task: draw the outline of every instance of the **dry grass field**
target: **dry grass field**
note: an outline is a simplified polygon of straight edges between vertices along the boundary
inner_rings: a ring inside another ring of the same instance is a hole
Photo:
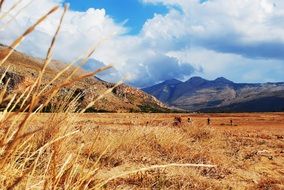
[[[20,143],[6,161],[6,165],[1,165],[0,187],[12,187],[18,189],[115,189],[284,189],[284,113],[250,114],[214,114],[210,115],[202,114],[81,114],[56,114],[36,114],[31,117],[28,126],[27,133],[40,129],[40,131],[26,135],[25,140]],[[181,123],[174,124],[174,117],[182,117]],[[211,120],[211,125],[207,126],[208,116]],[[232,118],[233,126],[229,123]],[[188,164],[202,164],[195,166]],[[190,117],[192,122],[187,122]]]
[[[108,166],[110,161],[119,165],[117,167],[109,166],[100,172],[111,176],[116,172],[123,172],[132,167],[137,168],[141,165],[165,164],[170,163],[196,163],[215,164],[217,168],[172,168],[164,170],[152,171],[151,175],[147,174],[143,174],[139,177],[135,175],[122,179],[111,182],[112,187],[140,188],[142,187],[146,188],[193,189],[284,189],[284,113],[268,113],[266,114],[214,114],[210,115],[200,114],[193,115],[181,114],[106,114],[85,115],[79,123],[82,123],[82,129],[96,126],[97,130],[107,134],[109,142],[113,141],[119,147],[115,154],[102,156]],[[173,126],[175,116],[179,116],[183,119],[179,126]],[[211,122],[210,126],[207,126],[207,119],[210,118]],[[188,124],[188,118],[191,118],[192,122]],[[105,141],[103,137],[97,143]],[[122,141],[120,146],[116,143]],[[231,119],[234,123],[231,127]]]
[[[0,115],[0,189],[29,189],[33,190],[42,189],[52,190],[63,189],[70,190],[97,189],[245,189],[284,189],[284,113],[264,114],[215,114],[211,115],[195,114],[85,114],[86,110],[113,91],[119,84],[106,89],[90,102],[82,107],[80,103],[83,93],[75,94],[76,88],[52,101],[61,91],[81,81],[86,80],[109,68],[108,66],[89,73],[79,73],[80,67],[73,67],[76,61],[60,69],[53,75],[49,75],[49,68],[58,33],[68,7],[66,4],[56,31],[51,41],[46,57],[34,76],[34,80],[24,88],[16,89],[11,93],[9,87],[13,77],[9,72],[16,65],[12,58],[15,50],[28,35],[41,23],[61,7],[56,6],[42,16],[21,35],[5,49],[0,56],[0,66],[3,70],[0,76],[0,103],[2,111]],[[92,56],[96,48],[92,49],[81,57],[83,61],[81,66]],[[44,108],[48,108],[52,113],[44,113]],[[0,10],[4,1],[0,0]],[[29,71],[27,65],[21,65]],[[15,1],[16,7],[19,1]],[[207,124],[210,117],[210,125]]]

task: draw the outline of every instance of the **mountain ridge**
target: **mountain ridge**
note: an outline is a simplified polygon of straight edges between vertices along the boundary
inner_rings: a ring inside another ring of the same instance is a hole
[[[216,112],[243,112],[284,111],[284,82],[279,82],[271,83],[273,82],[261,83],[236,83],[223,77],[219,77],[213,80],[209,80],[199,77],[192,77],[186,81],[178,83],[174,85],[169,85],[164,82],[155,85],[151,87],[143,88],[142,90],[154,96],[161,101],[171,107],[175,107],[189,111]],[[265,105],[265,109],[260,106],[266,102],[271,102],[271,107]],[[257,102],[259,105],[253,102]]]
[[[165,105],[152,96],[138,89],[122,84],[114,89],[111,93],[108,94],[98,101],[89,111],[94,112],[100,111],[107,112],[164,112],[169,110]],[[21,94],[27,87],[32,85],[38,76],[43,64],[43,60],[25,54],[15,50],[9,58],[0,68],[0,75],[4,74],[9,65],[9,69],[2,81],[0,88],[3,88],[5,81],[7,82],[9,77],[8,92],[10,94]],[[105,92],[110,88],[114,87],[115,84],[104,81],[96,77],[89,77],[74,83],[73,87],[65,87],[61,89],[56,98],[59,99],[71,91],[74,91],[75,95],[79,93],[84,94],[79,103],[79,107],[84,107]],[[59,61],[52,60],[42,78],[43,85],[51,81],[58,72],[62,71],[66,64]],[[57,84],[66,79],[75,67],[72,67],[52,84],[52,86]],[[4,58],[9,47],[0,44],[0,60]],[[78,77],[78,76],[86,73],[86,71],[80,69],[74,77]],[[58,100],[54,100],[55,103]]]

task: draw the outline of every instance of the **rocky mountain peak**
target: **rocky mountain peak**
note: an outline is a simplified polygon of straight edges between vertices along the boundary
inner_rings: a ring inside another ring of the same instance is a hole
[[[163,83],[167,85],[175,85],[183,82],[176,79],[168,79],[170,80],[165,80]]]
[[[218,77],[220,78],[216,78],[214,81],[214,82],[224,84],[230,84],[235,83],[223,77]]]

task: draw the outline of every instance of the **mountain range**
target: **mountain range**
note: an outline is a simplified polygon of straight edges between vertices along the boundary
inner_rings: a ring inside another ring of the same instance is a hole
[[[284,111],[284,83],[257,83],[253,84],[245,83],[235,83],[225,78],[221,77],[214,80],[207,80],[200,77],[194,77],[184,82],[176,79],[172,79],[140,90],[136,88],[123,84],[116,88],[109,94],[95,104],[91,111],[124,112],[166,112],[170,111],[169,107],[183,111],[206,112],[265,112]],[[20,52],[15,51],[0,69],[0,74],[3,74],[9,65],[9,69],[2,81],[0,88],[2,88],[4,83],[9,80],[8,89],[8,93],[12,94],[14,93],[21,94],[27,87],[32,85],[42,67],[43,60],[29,56]],[[84,95],[80,100],[79,105],[83,107],[110,88],[116,84],[103,81],[96,77],[91,77],[75,83],[72,87],[62,89],[59,93],[58,98],[72,90],[76,93],[83,93]],[[52,61],[47,69],[42,81],[44,85],[67,65],[59,61]],[[7,51],[8,47],[0,44],[0,61],[4,57]],[[66,78],[74,68],[69,70],[51,85],[55,85]],[[87,71],[79,70],[78,75],[82,74]]]
[[[142,89],[144,91],[152,95],[169,106],[187,111],[204,112],[269,112],[284,111],[284,82],[274,83],[258,83],[254,84],[246,83],[235,83],[223,77],[218,78],[214,80],[207,80],[200,77],[193,77],[184,82],[174,79],[168,80],[153,86]]]

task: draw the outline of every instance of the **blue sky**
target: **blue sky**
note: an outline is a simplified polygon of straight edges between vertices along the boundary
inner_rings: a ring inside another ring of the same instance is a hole
[[[66,62],[71,61],[85,53],[90,47],[97,46],[97,50],[88,62],[87,68],[92,71],[99,66],[112,64],[115,68],[110,72],[99,75],[105,80],[114,82],[123,79],[126,83],[139,87],[145,87],[166,80],[174,78],[185,80],[193,76],[199,76],[209,79],[224,77],[236,82],[248,82],[252,83],[284,81],[284,0],[166,0],[67,0],[72,6],[64,20],[54,53],[54,58]],[[9,44],[42,15],[55,5],[61,6],[58,13],[50,17],[31,34],[24,41],[17,49],[37,57],[44,57],[50,41],[54,33],[63,8],[64,0],[41,0],[35,1],[18,14],[17,8],[10,14],[16,18],[7,25],[9,18],[0,20],[0,24],[7,26],[4,30],[0,28],[0,41],[5,44]],[[8,10],[15,0],[5,1],[3,11]],[[27,4],[30,0],[21,0],[21,6]]]
[[[65,2],[70,3],[71,9],[79,11],[85,11],[92,7],[99,9],[105,9],[107,14],[115,20],[115,22],[121,23],[126,21],[125,26],[129,29],[128,33],[132,35],[139,33],[142,27],[147,20],[153,17],[155,13],[158,14],[166,14],[168,9],[164,6],[160,6],[151,4],[144,4],[138,0],[120,0],[122,1],[114,0],[85,0],[81,1],[77,0],[66,0]]]

